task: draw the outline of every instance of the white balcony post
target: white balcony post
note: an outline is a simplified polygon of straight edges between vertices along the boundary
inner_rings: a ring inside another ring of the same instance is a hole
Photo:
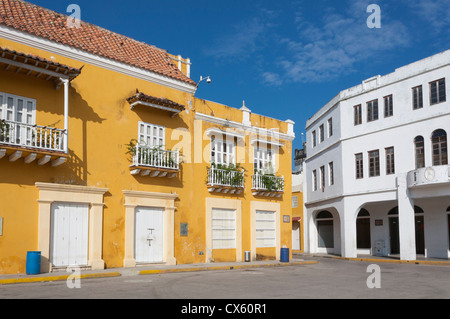
[[[60,80],[63,82],[64,86],[64,131],[65,129],[64,138],[64,150],[67,154],[68,152],[68,134],[69,130],[68,130],[69,110],[69,80],[67,79],[61,78]]]

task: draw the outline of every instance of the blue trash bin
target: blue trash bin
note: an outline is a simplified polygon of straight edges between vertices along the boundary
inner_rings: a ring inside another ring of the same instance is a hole
[[[280,261],[283,262],[288,263],[289,261],[289,248],[281,248],[281,256]]]
[[[40,274],[41,264],[41,252],[35,251],[29,251],[31,252],[27,252],[26,267],[26,274],[31,275],[35,275]]]

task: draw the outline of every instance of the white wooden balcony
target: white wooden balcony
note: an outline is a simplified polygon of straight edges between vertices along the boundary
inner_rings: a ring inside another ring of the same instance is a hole
[[[238,171],[231,171],[212,167],[208,169],[208,177],[207,184],[209,192],[217,192],[233,194],[241,194],[244,189],[244,172]]]
[[[21,158],[24,158],[25,163],[29,164],[36,160],[40,166],[52,161],[52,166],[58,166],[66,161],[67,155],[64,144],[66,132],[65,130],[36,125],[27,124],[19,122],[4,120],[0,120],[0,159],[8,155],[9,161],[14,162]]]
[[[131,167],[130,165],[132,175],[137,175],[155,177],[164,177],[173,178],[178,174],[180,167],[180,155],[178,150],[172,151],[149,147],[147,146],[138,145],[134,148],[133,161]]]
[[[257,174],[252,176],[252,192],[254,196],[277,197],[281,197],[284,192],[284,177],[279,177],[268,175]]]

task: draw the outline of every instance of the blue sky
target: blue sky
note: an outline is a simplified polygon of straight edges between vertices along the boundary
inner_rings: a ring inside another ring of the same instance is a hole
[[[89,0],[30,0],[30,2],[66,14],[67,5],[74,3],[81,7],[81,19],[108,29],[191,59],[192,63],[192,78],[197,82],[201,75],[213,77],[212,85],[202,84],[195,96],[239,108],[244,100],[253,112],[283,120],[291,119],[296,122],[296,135],[295,148],[301,148],[305,121],[342,90],[359,84],[363,80],[379,74],[384,75],[392,72],[397,68],[440,52],[450,49],[450,0],[321,0],[275,1],[257,0],[253,1],[179,0],[151,1],[145,0],[111,0],[107,1]],[[381,7],[381,29],[371,29],[367,27],[367,6],[373,3]]]

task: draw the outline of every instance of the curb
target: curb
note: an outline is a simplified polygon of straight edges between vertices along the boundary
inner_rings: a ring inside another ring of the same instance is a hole
[[[137,273],[137,275],[149,275],[173,273],[188,272],[195,272],[217,270],[232,270],[252,268],[260,268],[279,267],[299,265],[317,264],[317,261],[303,261],[299,262],[295,262],[271,264],[247,265],[216,266],[198,267],[175,268],[142,270]],[[67,275],[51,276],[31,277],[4,279],[0,279],[0,286],[5,285],[27,283],[34,283],[45,282],[62,281],[67,280],[72,275]],[[82,279],[104,278],[117,277],[121,277],[123,273],[117,272],[106,272],[102,273],[81,274],[79,278]]]
[[[54,281],[63,281],[68,279],[71,275],[61,275],[60,276],[56,276],[34,277],[19,278],[5,279],[0,279],[0,285],[27,283],[49,282]],[[107,273],[103,273],[85,274],[80,275],[80,279],[99,278],[114,277],[118,277],[122,275],[118,272],[111,272]]]
[[[359,258],[337,257],[335,256],[331,258],[334,259],[342,260],[355,261],[360,261],[378,263],[385,263],[406,264],[416,264],[431,265],[446,266],[450,266],[450,261],[428,261],[414,260],[410,261],[404,260],[379,259],[371,258]]]
[[[207,271],[216,270],[234,270],[254,268],[260,268],[279,267],[299,265],[317,264],[317,261],[305,261],[303,262],[293,262],[282,264],[271,264],[249,265],[245,265],[223,266],[199,267],[189,268],[183,268],[175,269],[177,268],[167,269],[140,270],[139,275],[145,275],[164,274],[168,273],[191,272]]]

